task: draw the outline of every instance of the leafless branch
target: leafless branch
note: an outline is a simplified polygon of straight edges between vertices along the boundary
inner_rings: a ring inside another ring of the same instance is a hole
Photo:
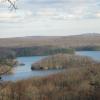
[[[16,11],[17,8],[14,1],[13,3],[11,0],[7,0],[10,4],[9,8],[12,10],[15,9]]]
[[[13,1],[15,0],[0,0],[2,2],[8,3],[6,2],[8,2],[10,6],[8,8],[11,10],[15,9],[16,10],[17,9],[16,5],[16,1],[18,0]]]
[[[9,68],[7,71],[0,73],[0,91],[6,87],[7,85],[8,84],[4,83],[1,76],[8,73],[11,69]]]

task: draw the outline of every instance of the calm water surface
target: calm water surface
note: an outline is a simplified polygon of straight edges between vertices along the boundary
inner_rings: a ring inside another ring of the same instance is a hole
[[[43,70],[45,71],[41,70],[42,71],[38,70],[40,71],[36,70],[32,71],[31,68],[32,63],[34,63],[44,58],[43,56],[33,56],[29,57],[18,57],[17,59],[20,63],[24,63],[26,65],[24,66],[19,66],[15,67],[12,69],[13,73],[14,74],[8,75],[6,75],[2,76],[3,80],[6,81],[15,81],[25,79],[32,77],[43,76],[45,76],[59,72],[61,71],[59,70]]]
[[[100,61],[100,51],[79,51],[75,53],[78,55],[87,56],[93,58],[95,60]]]
[[[34,63],[44,58],[43,56],[33,56],[29,57],[19,57],[16,59],[20,62],[25,64],[25,66],[18,66],[12,69],[13,73],[14,74],[9,75],[5,75],[3,76],[3,80],[8,81],[15,81],[23,79],[26,79],[32,77],[36,77],[45,76],[56,73],[61,72],[61,70],[46,70],[42,71],[44,70],[40,71],[35,71],[37,70],[32,71],[31,68],[32,63]],[[100,61],[100,51],[79,51],[75,53],[77,54],[76,55],[88,56],[94,58],[92,59],[96,60]]]

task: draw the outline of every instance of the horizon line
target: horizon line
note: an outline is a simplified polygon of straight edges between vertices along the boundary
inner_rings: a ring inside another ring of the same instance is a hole
[[[33,37],[63,37],[72,36],[85,35],[100,35],[100,33],[90,32],[92,33],[83,33],[77,34],[65,35],[30,35],[18,36],[11,36],[5,37],[7,36],[3,37],[0,37],[0,39],[5,39],[16,38],[20,38]]]

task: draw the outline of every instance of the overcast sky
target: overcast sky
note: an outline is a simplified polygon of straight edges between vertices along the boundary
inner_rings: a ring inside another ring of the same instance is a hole
[[[100,0],[17,0],[16,5],[18,8],[18,10],[14,11],[9,11],[8,6],[9,8],[9,3],[5,3],[0,0],[0,38],[5,37],[12,37],[17,36],[15,37],[22,36],[31,36],[53,35],[60,35],[58,36],[65,35],[72,35],[86,33],[100,33]],[[12,0],[13,2],[16,0]]]

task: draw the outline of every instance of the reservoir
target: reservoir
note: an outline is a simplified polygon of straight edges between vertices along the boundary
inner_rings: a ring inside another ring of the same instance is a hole
[[[97,61],[100,61],[100,51],[77,51],[76,54],[78,55],[91,57],[93,59]]]
[[[44,58],[44,56],[31,56],[29,57],[19,57],[18,56],[17,61],[26,65],[22,66],[18,66],[13,68],[12,71],[13,73],[9,75],[3,75],[2,78],[4,81],[15,81],[19,80],[26,79],[33,77],[47,76],[48,75],[57,73],[61,71],[62,70],[36,70],[32,71],[31,68],[32,63],[38,62],[40,60]]]
[[[12,70],[13,74],[7,75],[3,75],[2,77],[4,81],[15,81],[19,80],[26,79],[33,77],[47,76],[53,74],[60,72],[62,71],[60,70],[36,70],[32,71],[31,68],[32,63],[35,63],[44,58],[44,56],[32,56],[28,57],[19,57],[17,58],[18,62],[25,64],[24,66],[18,66],[13,68]],[[87,56],[93,58],[95,60],[100,61],[100,51],[78,51],[77,50],[76,55]]]

